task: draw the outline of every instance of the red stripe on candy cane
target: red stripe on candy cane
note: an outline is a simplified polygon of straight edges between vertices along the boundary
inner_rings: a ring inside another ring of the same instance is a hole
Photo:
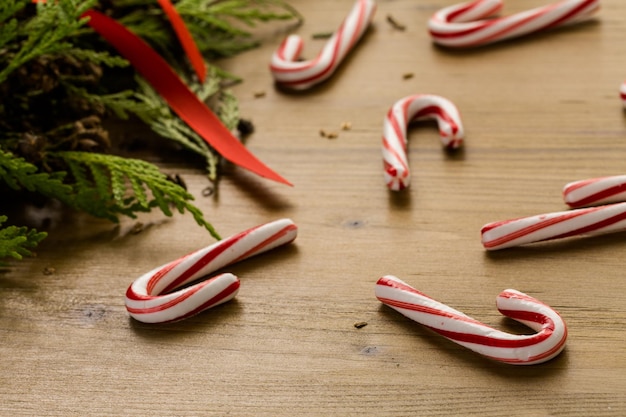
[[[626,201],[626,175],[620,175],[616,176],[610,176],[580,180],[566,184],[563,190],[563,196],[565,203],[574,208],[603,204],[613,203]]]
[[[535,330],[536,334],[522,335],[510,334],[486,325],[464,314],[421,293],[396,277],[389,275],[380,278],[375,287],[375,295],[381,302],[413,320],[454,342],[493,360],[516,365],[538,364],[556,357],[564,348],[567,337],[567,327],[560,315],[549,306],[523,293],[511,289],[503,291],[496,299],[497,308],[502,314],[522,323]]]

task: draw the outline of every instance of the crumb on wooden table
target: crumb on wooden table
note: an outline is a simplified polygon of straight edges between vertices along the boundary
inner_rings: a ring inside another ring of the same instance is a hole
[[[334,139],[338,137],[338,133],[334,132],[327,132],[326,130],[322,129],[320,129],[319,133],[321,137],[327,138],[330,139]]]

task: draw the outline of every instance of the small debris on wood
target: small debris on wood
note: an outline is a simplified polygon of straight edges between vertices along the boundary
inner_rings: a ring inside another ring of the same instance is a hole
[[[138,222],[134,224],[130,231],[130,233],[134,234],[138,234],[142,232],[144,229],[144,225],[142,222]]]
[[[410,72],[406,72],[408,73],[404,73],[402,77],[406,80],[406,79],[410,79],[414,77],[414,73]]]
[[[326,138],[330,139],[334,139],[338,137],[338,134],[335,132],[328,132],[322,129],[321,129],[319,133],[320,133],[320,136]]]
[[[358,329],[360,329],[366,326],[367,326],[368,323],[364,321],[362,321],[354,323],[354,327]]]
[[[187,190],[187,186],[185,182],[182,177],[178,174],[172,174],[174,175],[167,174],[167,180],[176,184],[183,188],[185,190]]]
[[[253,124],[252,121],[245,119],[240,119],[238,122],[237,126],[237,130],[242,137],[245,137],[253,133],[255,129]]]
[[[341,130],[350,130],[352,126],[352,123],[348,121],[343,121],[340,126]]]
[[[261,98],[265,97],[266,93],[264,90],[258,90],[253,93],[254,98]]]
[[[216,189],[212,186],[208,186],[204,188],[201,193],[203,197],[208,197],[214,194],[215,190]]]
[[[333,36],[333,32],[319,32],[321,33],[316,33],[312,34],[312,39],[327,39]]]
[[[54,267],[53,267],[47,266],[49,267],[45,267],[42,272],[43,272],[44,275],[51,275],[55,274],[56,270]]]
[[[386,19],[387,19],[387,22],[395,29],[400,31],[404,31],[406,29],[405,25],[402,24],[397,21],[393,16],[389,14]]]

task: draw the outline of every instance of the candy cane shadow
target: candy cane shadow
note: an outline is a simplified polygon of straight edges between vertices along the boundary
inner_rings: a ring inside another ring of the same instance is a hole
[[[268,181],[244,170],[230,165],[223,170],[223,177],[213,186],[212,191],[207,198],[212,198],[215,202],[219,202],[219,191],[221,182],[227,180],[240,191],[259,204],[265,209],[271,212],[279,212],[284,210],[293,208],[293,205],[279,193],[268,187]],[[281,191],[286,188],[282,185],[276,190]]]
[[[604,235],[590,236],[575,236],[557,240],[551,240],[526,244],[526,245],[490,251],[485,251],[485,257],[490,260],[497,261],[503,260],[508,261],[519,259],[525,259],[529,257],[538,258],[553,258],[559,255],[570,257],[573,255],[590,256],[592,251],[603,251],[608,250],[613,251],[617,248],[626,248],[626,231],[622,232],[617,232]]]
[[[418,154],[424,152],[424,148],[420,149],[420,142],[429,141],[429,136],[437,135],[438,125],[436,120],[426,120],[422,121],[411,121],[407,128],[407,157],[411,174],[411,183],[408,188],[398,191],[388,190],[388,199],[391,206],[398,209],[410,209],[412,205],[412,198],[413,193],[420,193],[418,182],[419,182],[420,171]],[[458,148],[452,149],[442,148],[443,159],[442,164],[450,163],[466,160],[466,146],[464,145]],[[438,144],[440,141],[438,137],[434,139],[437,147],[441,148]],[[414,170],[413,165],[417,166]],[[414,191],[410,192],[413,187]],[[437,148],[437,152],[441,152]]]
[[[556,357],[544,363],[531,365],[512,365],[492,360],[455,343],[418,323],[401,315],[391,308],[381,304],[378,311],[388,321],[387,326],[397,326],[401,329],[392,334],[410,335],[414,340],[415,349],[427,349],[445,353],[446,358],[441,358],[441,365],[445,366],[454,361],[459,367],[472,368],[479,372],[485,372],[508,381],[519,382],[520,378],[528,379],[539,378],[556,378],[567,369],[568,360],[567,347]],[[487,325],[513,334],[535,334],[535,331],[512,319],[502,316],[499,321],[489,323],[483,321]],[[479,317],[467,309],[462,312],[475,319],[482,321]]]
[[[216,276],[225,272],[229,272],[239,277],[241,284],[237,296],[227,302],[205,310],[195,315],[182,320],[164,323],[143,323],[128,316],[129,325],[131,329],[137,336],[148,339],[157,339],[161,340],[165,337],[172,339],[185,337],[191,333],[209,333],[220,327],[226,326],[238,322],[245,311],[245,303],[253,303],[255,299],[253,280],[260,270],[268,265],[278,265],[300,255],[297,246],[292,243],[238,262],[211,273],[210,276]],[[198,279],[176,290],[204,281],[207,276]],[[283,277],[286,281],[291,278],[287,274]],[[246,302],[240,301],[239,298],[246,298]],[[276,285],[281,285],[277,278]],[[280,267],[276,267],[279,272]]]
[[[196,315],[183,320],[166,323],[149,324],[140,322],[129,316],[128,319],[130,328],[134,334],[141,338],[151,340],[173,340],[186,337],[190,334],[195,333],[211,333],[216,329],[238,318],[242,314],[243,306],[234,298],[226,303],[218,305]]]
[[[461,48],[453,47],[448,47],[431,42],[433,49],[453,55],[462,56],[493,52],[505,48],[506,49],[527,43],[540,42],[548,37],[566,36],[569,33],[581,32],[587,30],[591,27],[599,26],[601,23],[599,18],[593,18],[592,19],[579,22],[573,25],[567,26],[568,25],[548,29],[543,31],[527,34],[522,36],[482,45]]]

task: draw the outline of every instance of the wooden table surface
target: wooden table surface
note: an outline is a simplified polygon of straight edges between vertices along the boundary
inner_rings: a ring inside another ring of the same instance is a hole
[[[381,0],[371,29],[333,77],[319,88],[296,94],[276,90],[267,67],[270,55],[287,33],[283,26],[262,33],[263,46],[218,64],[245,79],[235,89],[243,116],[252,120],[257,130],[246,143],[253,153],[295,184],[293,188],[274,183],[229,167],[214,198],[201,196],[208,182],[200,169],[178,162],[162,161],[163,170],[181,174],[200,206],[223,237],[286,216],[300,227],[294,244],[228,268],[243,281],[237,299],[184,321],[166,325],[146,325],[129,318],[124,305],[125,288],[140,274],[215,241],[186,214],[165,218],[156,213],[141,219],[145,226],[140,233],[132,233],[133,220],[118,226],[83,216],[62,213],[52,218],[48,236],[34,258],[12,263],[0,273],[0,414],[10,416],[259,416],[594,415],[626,415],[625,234],[569,239],[486,253],[480,242],[480,227],[487,222],[567,209],[560,194],[565,183],[578,179],[626,173],[626,119],[617,89],[626,76],[626,3],[620,0],[604,0],[598,16],[590,22],[473,50],[454,51],[433,46],[425,28],[428,17],[451,1]],[[374,296],[374,282],[385,274],[395,275],[427,294],[497,328],[512,332],[529,331],[498,314],[494,298],[503,289],[514,288],[536,297],[558,310],[568,324],[569,338],[563,354],[545,364],[519,367],[493,362],[447,340],[381,304]],[[409,157],[414,182],[401,194],[388,191],[382,178],[381,141],[383,116],[396,100],[414,93],[434,93],[449,98],[460,109],[466,131],[465,149],[453,156],[443,152],[434,123],[421,123],[409,129]],[[349,0],[290,1],[306,18],[295,31],[306,38],[304,55],[312,57],[325,42],[310,35],[335,30],[353,3]],[[519,0],[505,6],[505,15],[541,5],[537,0]],[[401,32],[387,22],[388,14],[407,27]],[[320,137],[320,130],[339,134],[335,139]],[[351,130],[340,130],[343,122],[351,123]]]

